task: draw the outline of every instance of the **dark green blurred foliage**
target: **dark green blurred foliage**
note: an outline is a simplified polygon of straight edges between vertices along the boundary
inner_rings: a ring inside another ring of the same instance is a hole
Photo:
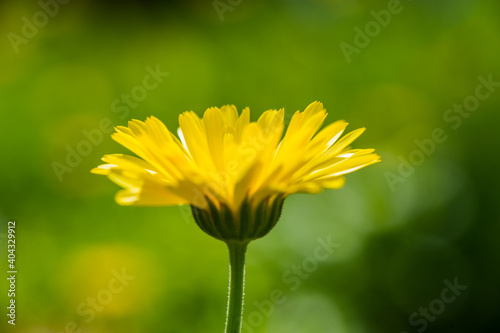
[[[36,2],[10,0],[0,3],[0,127],[1,151],[0,234],[6,233],[7,220],[17,220],[17,325],[11,328],[2,312],[1,332],[72,332],[71,321],[85,332],[222,332],[224,322],[227,285],[227,256],[224,244],[204,235],[189,217],[189,210],[176,207],[150,208],[116,206],[112,198],[118,187],[104,178],[88,173],[105,153],[127,152],[99,128],[104,118],[114,125],[125,125],[128,119],[156,116],[175,132],[179,113],[189,109],[201,114],[207,107],[228,104],[251,108],[253,119],[269,108],[285,107],[287,117],[317,99],[329,110],[328,122],[345,118],[353,129],[364,126],[368,129],[353,147],[375,147],[383,162],[348,176],[346,188],[315,195],[294,195],[286,200],[280,222],[268,236],[249,245],[245,316],[246,332],[410,333],[425,329],[419,309],[434,306],[440,314],[427,321],[425,332],[499,332],[497,313],[500,306],[499,233],[498,158],[500,89],[491,93],[472,113],[453,121],[445,120],[446,111],[475,93],[479,76],[500,82],[500,4],[496,1],[401,1],[402,10],[347,62],[340,43],[354,44],[355,26],[363,30],[377,12],[387,8],[389,1],[243,1],[224,13],[222,22],[211,1],[86,2],[72,1],[60,6],[57,13],[15,52],[8,33],[22,34],[24,16],[30,21],[41,8]],[[422,150],[415,141],[428,142],[437,127],[447,135],[401,182],[387,182],[388,172],[397,175],[402,162]],[[157,66],[168,75],[142,99],[127,105],[121,96],[130,95]],[[439,301],[447,282],[455,280],[468,287],[442,310]],[[86,151],[60,178],[54,173],[54,162],[67,165],[68,149]],[[119,293],[109,293],[111,279],[123,269],[134,278]],[[326,257],[315,257],[320,237],[339,245]],[[1,270],[7,271],[5,238],[1,238]],[[0,291],[5,310],[8,285],[4,279]],[[88,301],[96,297],[106,301],[92,311]],[[282,292],[279,302],[270,301],[275,290]],[[85,146],[89,133],[96,143]]]

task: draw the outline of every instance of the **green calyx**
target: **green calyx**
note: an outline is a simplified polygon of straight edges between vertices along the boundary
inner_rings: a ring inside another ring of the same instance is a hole
[[[258,203],[254,203],[246,198],[237,212],[233,212],[228,206],[221,204],[219,209],[213,202],[207,199],[208,205],[205,210],[191,205],[193,216],[198,226],[205,232],[211,236],[227,243],[231,241],[246,242],[263,237],[275,226],[279,219],[283,207],[284,195],[278,195],[263,200]]]

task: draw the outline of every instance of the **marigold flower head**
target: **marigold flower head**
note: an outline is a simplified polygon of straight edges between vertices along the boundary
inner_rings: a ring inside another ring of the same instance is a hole
[[[371,149],[352,149],[348,146],[364,132],[364,128],[355,130],[341,137],[347,125],[345,121],[335,121],[319,131],[327,115],[321,103],[313,102],[303,112],[297,111],[293,116],[284,135],[284,110],[269,110],[263,113],[256,122],[250,122],[250,111],[246,107],[240,115],[233,105],[206,109],[202,118],[192,111],[182,113],[179,117],[178,137],[171,133],[161,121],[154,117],[147,118],[145,122],[134,120],[129,122],[128,127],[118,126],[112,138],[136,154],[140,158],[121,154],[105,155],[102,160],[108,163],[95,168],[91,172],[104,175],[123,188],[116,194],[116,202],[122,205],[160,206],[165,205],[191,205],[196,222],[206,232],[219,239],[247,241],[261,237],[272,229],[279,217],[284,198],[293,193],[317,193],[326,188],[335,189],[342,187],[345,181],[343,175],[380,161],[380,157]]]

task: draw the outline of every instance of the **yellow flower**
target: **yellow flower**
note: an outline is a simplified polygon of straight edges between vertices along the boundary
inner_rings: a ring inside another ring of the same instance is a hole
[[[124,188],[116,194],[116,202],[122,205],[191,205],[196,220],[201,228],[213,236],[223,240],[234,239],[243,240],[259,238],[267,233],[277,221],[284,198],[293,193],[319,193],[325,188],[336,189],[342,187],[346,174],[380,161],[380,157],[370,149],[352,149],[348,147],[365,129],[357,129],[340,138],[347,125],[345,121],[336,121],[319,131],[327,115],[321,103],[313,102],[302,112],[297,111],[293,116],[284,136],[284,110],[270,110],[263,113],[256,122],[250,122],[250,112],[247,107],[239,114],[233,105],[207,109],[202,119],[191,111],[182,113],[179,117],[178,137],[171,133],[161,121],[154,117],[147,118],[145,122],[132,119],[127,127],[118,126],[111,137],[141,158],[121,154],[105,155],[102,160],[108,163],[93,169],[93,173],[106,175],[114,182]]]

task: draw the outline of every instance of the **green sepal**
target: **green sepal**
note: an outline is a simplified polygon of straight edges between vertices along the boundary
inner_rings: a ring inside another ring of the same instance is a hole
[[[194,219],[199,227],[206,233],[215,238],[226,242],[231,241],[248,242],[255,239],[261,238],[271,231],[278,221],[281,213],[285,196],[281,194],[264,199],[258,203],[251,202],[247,197],[242,203],[238,211],[234,213],[226,204],[219,204],[219,207],[207,198],[207,208],[203,209],[195,206],[191,206]]]

